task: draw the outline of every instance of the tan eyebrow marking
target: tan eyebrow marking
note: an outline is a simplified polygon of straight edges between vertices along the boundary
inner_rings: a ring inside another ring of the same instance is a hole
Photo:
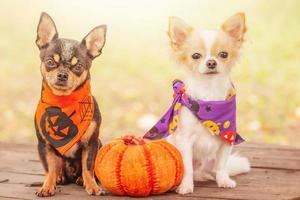
[[[56,52],[53,56],[53,59],[56,60],[54,61],[58,63],[60,61],[60,57],[58,53],[57,55]]]
[[[71,65],[76,65],[78,61],[77,57],[73,57],[71,61]]]

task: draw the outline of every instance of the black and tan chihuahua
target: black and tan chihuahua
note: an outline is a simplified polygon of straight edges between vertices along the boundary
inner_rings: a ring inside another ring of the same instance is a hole
[[[37,30],[37,36],[36,43],[40,51],[41,64],[40,69],[43,79],[41,99],[37,108],[35,119],[35,125],[38,142],[38,150],[41,161],[46,172],[45,180],[42,187],[36,194],[41,197],[45,197],[54,195],[57,184],[77,183],[84,186],[88,194],[93,195],[99,195],[103,194],[103,189],[97,185],[94,176],[94,165],[96,154],[102,144],[98,138],[101,121],[100,111],[96,101],[90,93],[90,70],[93,59],[100,55],[106,39],[106,26],[102,25],[95,28],[80,42],[73,40],[59,38],[57,30],[54,22],[48,14],[42,12]]]

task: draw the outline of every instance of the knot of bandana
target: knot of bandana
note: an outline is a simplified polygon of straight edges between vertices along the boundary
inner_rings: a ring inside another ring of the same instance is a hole
[[[144,136],[144,138],[151,139],[160,139],[166,137],[171,134],[175,132],[177,128],[179,120],[179,112],[182,105],[189,109],[194,115],[203,125],[207,127],[209,131],[212,135],[216,136],[230,144],[239,144],[245,140],[236,132],[236,101],[235,94],[231,95],[230,98],[222,101],[205,101],[192,99],[186,92],[184,83],[180,80],[174,80],[173,82],[174,98],[173,103],[167,111],[161,118]]]
[[[176,94],[181,94],[185,93],[185,88],[183,87],[185,87],[184,83],[180,80],[177,80],[177,79],[173,81],[173,89]]]
[[[186,92],[184,83],[180,80],[177,79],[173,81],[173,87],[174,93],[173,97],[176,98],[176,96],[181,95],[183,95],[183,98],[186,98],[187,97],[187,93]]]

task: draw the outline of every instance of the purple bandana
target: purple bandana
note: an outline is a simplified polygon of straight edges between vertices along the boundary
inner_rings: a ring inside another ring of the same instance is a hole
[[[144,138],[151,139],[160,139],[166,137],[171,134],[174,133],[177,128],[179,119],[179,112],[182,105],[186,107],[201,121],[203,125],[207,127],[211,134],[218,136],[223,140],[231,144],[237,145],[245,140],[236,132],[236,96],[234,95],[227,99],[223,101],[208,101],[196,100],[189,97],[187,93],[185,93],[184,83],[179,80],[173,80],[174,99],[171,106],[168,110],[162,117],[144,136]]]

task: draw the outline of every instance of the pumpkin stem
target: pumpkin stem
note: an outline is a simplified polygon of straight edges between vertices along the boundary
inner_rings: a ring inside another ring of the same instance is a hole
[[[126,135],[122,137],[122,139],[126,145],[142,145],[146,143],[144,139],[139,137],[136,137],[132,135]]]

